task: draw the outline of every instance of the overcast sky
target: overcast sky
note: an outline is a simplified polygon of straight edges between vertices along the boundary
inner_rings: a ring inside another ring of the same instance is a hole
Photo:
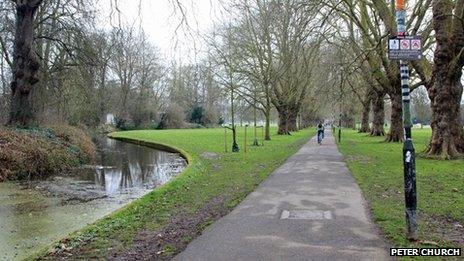
[[[203,48],[202,43],[197,34],[206,32],[213,25],[213,21],[218,18],[218,2],[214,0],[178,0],[182,5],[186,15],[188,27],[182,21],[182,15],[179,7],[174,4],[172,0],[100,0],[102,15],[101,19],[105,27],[116,26],[120,17],[123,23],[140,25],[153,43],[158,46],[165,60],[168,61],[174,58],[178,60],[191,61],[195,59],[195,54]],[[120,13],[120,16],[114,7],[114,2],[117,2]],[[181,24],[181,28],[176,29]],[[110,10],[114,10],[112,14]]]

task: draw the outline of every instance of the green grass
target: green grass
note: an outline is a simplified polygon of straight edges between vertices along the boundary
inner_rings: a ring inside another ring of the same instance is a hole
[[[272,141],[266,141],[264,147],[257,147],[247,146],[247,154],[243,154],[244,128],[238,128],[238,142],[241,149],[240,153],[230,153],[231,146],[231,134],[229,130],[227,148],[229,153],[224,153],[224,129],[166,130],[133,131],[113,133],[112,137],[126,138],[168,145],[183,150],[188,156],[190,163],[188,168],[180,175],[168,183],[120,210],[72,235],[64,241],[67,247],[77,249],[82,258],[99,258],[106,257],[109,252],[116,250],[122,251],[132,245],[134,238],[139,230],[157,230],[166,225],[170,218],[181,212],[194,214],[212,199],[219,197],[225,198],[225,206],[231,208],[238,204],[245,196],[251,192],[277,167],[296,151],[314,134],[314,130],[303,130],[295,133],[291,136],[284,136],[272,135]],[[219,159],[205,159],[200,155],[204,152],[213,152],[219,155]],[[248,143],[251,144],[251,128],[248,128]],[[166,253],[174,253],[177,251],[169,246]],[[191,238],[186,238],[182,240],[191,240]],[[273,134],[277,131],[272,129]]]
[[[405,237],[404,198],[402,161],[402,144],[383,142],[385,137],[369,137],[365,134],[360,134],[353,131],[347,130],[343,132],[342,143],[337,146],[345,156],[349,167],[362,190],[364,195],[372,210],[373,218],[389,239],[397,246],[413,246]],[[423,242],[414,246],[418,247],[429,245],[434,242],[441,246],[455,246],[464,247],[462,229],[458,225],[464,225],[464,160],[445,161],[429,159],[419,157],[416,162],[417,168],[417,182],[419,225],[419,239]],[[425,149],[431,135],[431,130],[419,130],[413,129],[413,137],[416,151],[420,153]]]

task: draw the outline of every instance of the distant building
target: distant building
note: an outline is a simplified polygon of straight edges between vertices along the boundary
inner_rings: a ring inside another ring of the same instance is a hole
[[[114,114],[110,113],[109,113],[107,114],[106,115],[106,122],[104,123],[109,124],[115,124],[115,118]]]

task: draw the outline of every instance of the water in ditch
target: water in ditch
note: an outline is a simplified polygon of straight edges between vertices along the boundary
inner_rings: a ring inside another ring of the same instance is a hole
[[[93,166],[86,166],[77,170],[62,175],[50,177],[44,180],[0,183],[0,260],[21,260],[72,232],[79,229],[116,210],[167,182],[185,168],[186,162],[180,155],[115,140],[104,137],[100,137],[97,141],[99,152],[98,164]]]

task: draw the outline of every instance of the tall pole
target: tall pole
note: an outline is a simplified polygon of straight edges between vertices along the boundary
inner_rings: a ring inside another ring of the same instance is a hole
[[[259,146],[257,135],[257,117],[256,100],[256,96],[254,92],[253,110],[254,124],[254,135],[253,146]]]
[[[409,240],[417,240],[417,208],[416,181],[415,158],[415,150],[413,145],[411,132],[412,124],[411,120],[410,101],[409,72],[408,64],[405,60],[400,60],[400,70],[402,94],[403,116],[403,121],[405,132],[405,140],[403,148],[404,185],[405,193],[405,206],[406,208],[405,213],[407,229],[407,233],[406,235]],[[398,32],[398,38],[404,38],[406,35],[406,21],[405,0],[396,0],[396,12]]]
[[[340,75],[340,94],[339,111],[340,109],[339,122],[338,138],[338,142],[341,143],[341,138],[342,120],[342,111],[343,93],[343,70]]]
[[[244,143],[244,151],[245,155],[247,151],[246,145],[247,147],[247,130],[248,124],[246,124],[245,127]]]
[[[235,124],[235,119],[234,112],[235,114],[234,107],[234,87],[232,83],[231,86],[231,117],[232,127],[233,139],[232,152],[239,152],[239,147],[236,141],[236,137],[237,133],[236,132],[237,130]],[[232,77],[229,78],[232,80]]]

